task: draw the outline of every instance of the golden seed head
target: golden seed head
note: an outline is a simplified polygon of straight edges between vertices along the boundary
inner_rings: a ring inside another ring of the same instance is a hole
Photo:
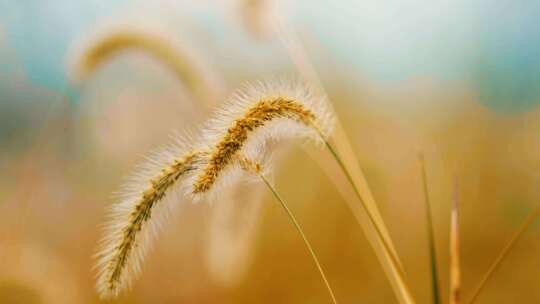
[[[280,118],[291,119],[313,129],[318,130],[315,114],[301,103],[295,100],[281,97],[277,97],[270,99],[262,99],[247,110],[245,114],[240,118],[235,120],[233,124],[214,147],[201,174],[197,178],[193,187],[193,193],[200,193],[208,191],[212,186],[224,168],[230,164],[235,156],[242,148],[248,139],[251,132],[271,121]]]
[[[130,268],[138,268],[137,263],[142,262],[134,251],[139,245],[139,235],[146,225],[151,219],[156,204],[161,201],[175,183],[189,172],[194,169],[193,163],[197,156],[197,152],[190,152],[181,158],[177,159],[164,169],[162,169],[160,174],[148,181],[148,188],[141,191],[139,197],[132,206],[126,221],[121,222],[120,230],[115,232],[119,235],[105,235],[106,244],[99,255],[100,259],[99,265],[102,265],[98,281],[98,288],[103,297],[116,296],[119,292],[130,280]]]

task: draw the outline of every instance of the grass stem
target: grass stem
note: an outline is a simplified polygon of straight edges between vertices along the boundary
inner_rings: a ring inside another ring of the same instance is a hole
[[[316,255],[310,243],[304,233],[300,225],[292,212],[277,191],[267,179],[261,174],[259,174],[260,177],[266,185],[271,191],[274,196],[281,205],[286,212],[298,232],[302,238],[304,243],[308,250],[315,263],[318,270],[331,297],[334,304],[337,304],[337,300],[324,272]]]
[[[423,154],[419,153],[419,160],[421,169],[423,190],[425,206],[426,216],[426,228],[428,236],[428,242],[430,255],[431,269],[432,296],[433,304],[440,304],[440,295],[437,262],[437,258],[435,244],[434,230],[432,218],[431,203],[429,197],[429,193],[427,180],[427,176]]]
[[[357,166],[357,161],[352,153],[349,142],[338,120],[337,123],[340,137],[337,137],[339,141],[337,148],[353,162],[351,168],[353,175],[347,168],[332,146],[325,140],[326,145],[344,173],[352,186],[356,195],[361,202],[362,207],[367,215],[370,223],[363,223],[361,219],[363,215],[358,213],[356,207],[352,203],[348,201],[349,206],[363,227],[368,238],[385,271],[395,293],[400,303],[405,304],[411,304],[415,302],[406,283],[401,263],[387,230],[367,185],[364,189],[359,189],[356,183],[361,183],[361,179],[358,175],[360,172]],[[319,78],[315,68],[302,44],[281,16],[275,16],[275,29],[287,51],[293,63],[304,78],[314,85],[318,91],[327,95],[321,80]],[[371,236],[372,231],[367,231],[371,225],[375,230],[377,235]],[[377,242],[378,238],[382,244],[382,249]],[[364,192],[365,200],[360,194]]]
[[[342,171],[353,188],[369,220],[371,225],[376,232],[383,246],[389,257],[393,267],[395,268],[396,272],[400,279],[402,285],[408,298],[410,303],[414,303],[412,299],[411,293],[409,288],[405,280],[405,275],[396,255],[393,252],[390,246],[386,240],[380,228],[377,224],[361,195],[355,184],[353,179],[350,173],[338,154],[331,144],[325,140],[325,144],[329,152],[330,152]]]
[[[537,218],[540,214],[540,207],[537,207],[531,211],[524,222],[522,224],[506,245],[485,274],[473,293],[473,294],[468,303],[470,304],[474,303],[480,293],[486,284],[488,280],[492,277],[493,273],[497,270],[503,260],[508,254],[509,252],[527,229]]]

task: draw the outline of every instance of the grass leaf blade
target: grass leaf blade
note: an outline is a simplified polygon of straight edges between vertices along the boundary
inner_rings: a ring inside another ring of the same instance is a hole
[[[459,249],[459,235],[458,206],[458,188],[457,179],[456,177],[454,187],[454,196],[452,204],[450,228],[450,299],[449,304],[460,304],[461,282],[460,254]]]
[[[525,220],[510,240],[505,246],[488,270],[478,285],[470,299],[468,303],[470,304],[474,303],[483,288],[504,259],[515,244],[519,240],[522,235],[527,229],[537,218],[540,214],[540,207],[537,207],[531,211]]]
[[[333,155],[337,154],[341,160],[336,159],[344,165],[344,170],[358,197],[343,196],[363,230],[375,252],[378,259],[381,264],[399,302],[403,304],[410,304],[415,303],[405,279],[402,265],[392,240],[373,197],[366,179],[360,167],[349,140],[339,120],[336,118],[336,125],[331,140],[331,144],[335,149]],[[302,76],[319,90],[327,95],[321,81],[302,44],[284,20],[279,16],[275,16],[276,30],[293,63]],[[330,176],[328,165],[322,162],[320,158],[313,158],[325,172]]]
[[[297,231],[301,237],[313,260],[322,278],[331,298],[333,303],[337,304],[336,298],[327,278],[317,257],[311,245],[296,218],[285,202],[271,183],[261,174],[258,175],[272,193],[287,214],[294,225]]]
[[[421,152],[419,155],[420,168],[421,166],[422,180],[424,197],[426,216],[426,229],[428,236],[428,240],[430,259],[431,274],[432,292],[433,304],[440,304],[440,294],[438,277],[437,258],[435,244],[434,230],[432,218],[431,203],[429,197],[429,193],[427,179],[427,175],[425,165],[424,157]]]

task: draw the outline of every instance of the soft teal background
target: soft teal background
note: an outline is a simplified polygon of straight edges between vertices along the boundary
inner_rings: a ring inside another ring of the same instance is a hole
[[[59,90],[65,87],[65,55],[71,41],[86,28],[97,22],[98,19],[107,16],[120,8],[125,0],[97,1],[80,1],[58,0],[53,1],[39,0],[28,0],[20,1],[8,0],[0,3],[0,26],[3,26],[7,36],[7,44],[15,50],[17,58],[28,79],[36,83]]]
[[[518,112],[533,109],[540,100],[540,58],[540,33],[538,29],[540,14],[540,2],[533,0],[511,1],[464,0],[444,1],[413,0],[409,1],[321,1],[281,1],[294,22],[296,28],[310,31],[327,51],[339,68],[346,68],[350,74],[370,79],[382,85],[392,85],[419,76],[426,76],[453,85],[458,84],[474,91],[482,103],[499,112]],[[248,50],[257,48],[257,44],[240,36],[245,35],[237,26],[230,26],[231,17],[224,8],[226,1],[191,2],[187,1],[153,1],[151,5],[144,1],[113,0],[109,1],[95,0],[74,1],[62,0],[8,0],[0,2],[0,24],[6,44],[16,54],[12,57],[0,56],[0,70],[4,73],[15,65],[32,83],[60,91],[66,88],[65,65],[67,51],[75,39],[111,15],[121,19],[125,11],[154,14],[170,14],[169,18],[175,18],[176,11],[191,15],[200,30],[208,30],[227,57],[227,64],[242,63]],[[262,57],[263,65],[272,66],[271,57]],[[0,102],[10,102],[4,97]]]

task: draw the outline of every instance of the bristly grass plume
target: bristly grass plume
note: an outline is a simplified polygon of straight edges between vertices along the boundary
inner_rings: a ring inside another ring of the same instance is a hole
[[[332,131],[334,121],[332,112],[328,107],[325,97],[315,96],[307,86],[299,82],[273,81],[267,81],[247,86],[233,95],[229,102],[222,106],[215,117],[210,120],[202,134],[203,150],[208,151],[208,156],[201,161],[202,166],[192,181],[192,189],[187,190],[197,198],[206,194],[215,194],[217,189],[233,180],[241,171],[235,163],[235,159],[239,156],[244,156],[252,160],[258,160],[265,152],[264,147],[268,141],[276,141],[288,138],[302,138],[320,143],[323,143]]]
[[[246,155],[251,159],[264,159],[266,154],[265,147],[268,140],[295,137],[305,138],[320,142],[326,139],[332,128],[332,118],[323,98],[313,96],[308,88],[298,83],[276,82],[265,82],[249,87],[235,95],[229,104],[225,105],[208,125],[198,145],[193,141],[179,140],[178,144],[153,155],[124,188],[120,196],[120,201],[113,206],[103,240],[97,255],[98,261],[97,266],[99,270],[97,287],[102,297],[114,297],[127,287],[140,270],[142,261],[148,250],[150,243],[168,208],[179,195],[176,190],[181,189],[192,198],[199,198],[201,193],[214,191],[218,186],[225,186],[219,180],[231,175],[232,169],[237,168],[240,173],[245,170],[245,163],[239,160]]]
[[[321,97],[315,97],[306,85],[296,82],[283,82],[261,82],[254,86],[250,86],[234,95],[230,102],[223,107],[215,118],[211,120],[203,134],[203,143],[208,146],[201,149],[207,152],[200,162],[201,166],[194,175],[192,187],[188,191],[197,197],[201,194],[212,193],[222,193],[223,180],[231,183],[231,176],[238,175],[246,171],[255,174],[271,191],[284,209],[296,228],[314,261],[332,299],[333,303],[338,303],[316,255],[296,218],[276,190],[269,182],[265,176],[264,170],[268,170],[270,165],[262,165],[270,151],[267,143],[272,140],[277,141],[287,138],[300,138],[322,143],[326,141],[333,127],[333,116],[327,106],[326,100]]]
[[[142,263],[159,228],[169,211],[181,197],[180,184],[195,167],[199,154],[191,148],[190,143],[185,139],[178,139],[176,143],[150,156],[147,161],[125,185],[119,194],[119,201],[112,206],[99,249],[96,255],[97,261],[96,266],[98,270],[97,289],[103,298],[116,297],[123,290],[129,287],[135,276],[140,272]]]

